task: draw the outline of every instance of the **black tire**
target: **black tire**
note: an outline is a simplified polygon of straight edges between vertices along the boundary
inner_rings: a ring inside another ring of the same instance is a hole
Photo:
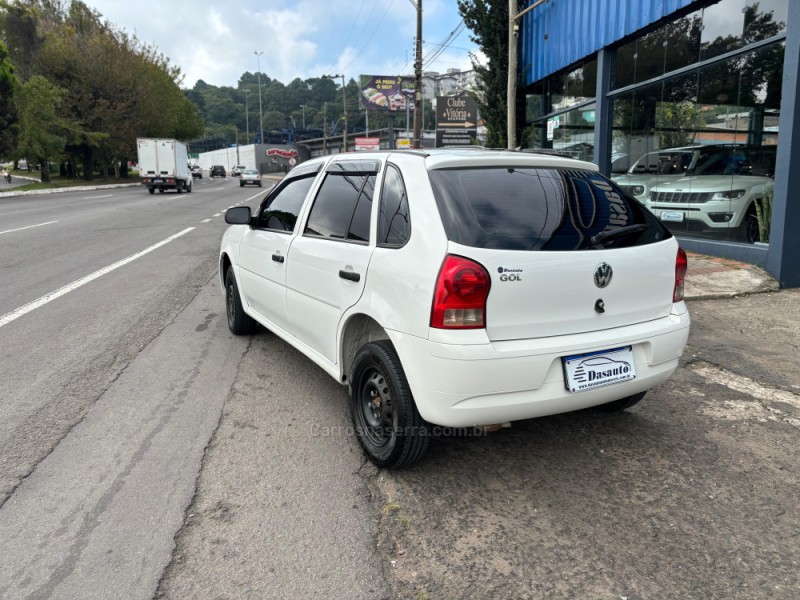
[[[164,193],[164,189],[162,188],[160,188],[158,189],[159,193]]]
[[[179,182],[177,183],[176,184],[176,190],[178,194],[181,194],[183,191],[183,184]]]
[[[429,444],[429,433],[428,425],[418,412],[400,361],[392,344],[386,340],[366,343],[356,355],[350,374],[349,386],[351,415],[358,440],[367,457],[378,467],[395,469],[413,465],[423,456]]]
[[[233,269],[229,268],[225,278],[226,288],[226,310],[228,326],[232,333],[236,335],[247,335],[253,333],[257,326],[256,321],[244,312]]]
[[[642,392],[614,401],[594,407],[593,410],[598,412],[609,413],[619,412],[627,409],[633,406],[643,399],[643,398],[647,392]]]
[[[262,187],[262,182],[260,182],[258,183],[258,187],[262,188],[260,187]]]
[[[186,192],[191,194],[193,186],[191,181],[189,181],[188,186],[187,188],[186,186]]]
[[[739,237],[743,242],[751,244],[760,241],[760,234],[758,220],[754,211],[750,210],[745,216],[740,226],[739,233]]]
[[[149,194],[153,194],[155,193],[155,189],[153,188],[148,188],[148,190]]]
[[[240,187],[244,187],[244,182],[241,182],[240,180]]]

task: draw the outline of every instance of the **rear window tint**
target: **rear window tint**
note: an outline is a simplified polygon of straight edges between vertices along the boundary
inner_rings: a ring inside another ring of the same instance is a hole
[[[449,240],[466,246],[508,250],[579,250],[596,248],[590,240],[596,234],[631,225],[646,225],[645,229],[604,243],[605,249],[649,244],[669,238],[671,234],[642,204],[624,194],[614,183],[597,173],[589,171],[546,168],[515,167],[501,168],[484,168],[431,170],[430,178],[438,207]]]

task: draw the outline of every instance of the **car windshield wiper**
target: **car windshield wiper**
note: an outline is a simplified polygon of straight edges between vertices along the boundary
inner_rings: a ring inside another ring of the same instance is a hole
[[[618,228],[613,230],[605,231],[599,233],[591,237],[590,240],[591,244],[597,247],[603,247],[603,243],[645,231],[649,227],[645,224],[636,224]]]

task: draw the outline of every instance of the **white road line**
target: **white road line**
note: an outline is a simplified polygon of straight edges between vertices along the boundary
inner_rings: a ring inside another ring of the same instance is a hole
[[[262,191],[244,200],[243,202],[247,202],[256,198],[257,198],[261,197],[264,192]],[[267,192],[272,189],[273,186],[274,188],[274,183],[273,185],[268,188],[267,188],[266,192]]]
[[[87,197],[83,197],[83,199],[94,199],[111,197],[114,195],[112,194],[107,194],[109,195],[91,196]]]
[[[38,299],[0,317],[0,327],[5,326],[20,317],[100,277],[128,264],[186,234],[195,229],[195,227],[189,227],[180,232],[161,241],[135,254],[98,270],[43,296]]]
[[[222,213],[217,213],[213,215],[213,217],[217,217],[221,216]]]
[[[51,224],[58,223],[58,221],[50,221],[52,222],[47,222],[35,225],[28,226],[24,227],[0,232],[0,235],[13,232],[20,231],[32,228],[39,227]]]
[[[205,219],[202,221],[200,222],[205,223],[211,222],[212,219],[208,218],[210,219]]]

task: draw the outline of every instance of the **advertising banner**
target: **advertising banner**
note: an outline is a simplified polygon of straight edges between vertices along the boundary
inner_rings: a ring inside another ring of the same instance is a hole
[[[407,109],[414,110],[415,80],[409,77],[360,75],[360,102],[362,107],[373,110],[392,111],[399,112]]]
[[[477,103],[475,99],[467,95],[436,97],[436,147],[451,146],[460,146],[471,145],[477,137]]]
[[[380,137],[355,137],[355,151],[365,151],[380,150]]]

